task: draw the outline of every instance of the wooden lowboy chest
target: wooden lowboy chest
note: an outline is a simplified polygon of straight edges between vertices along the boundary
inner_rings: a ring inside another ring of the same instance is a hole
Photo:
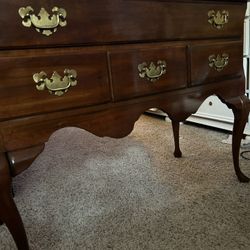
[[[0,72],[1,76],[0,89],[0,222],[6,224],[16,243],[18,249],[28,249],[28,242],[22,221],[11,194],[11,179],[29,166],[42,150],[44,144],[55,130],[67,126],[76,126],[87,130],[99,136],[122,137],[128,135],[132,130],[135,122],[143,112],[149,108],[156,107],[165,111],[172,121],[175,143],[174,157],[182,157],[179,145],[179,123],[197,111],[202,102],[210,95],[215,94],[234,112],[235,118],[233,134],[233,163],[238,180],[248,182],[249,178],[242,173],[239,166],[239,149],[250,106],[249,102],[245,95],[245,82],[242,64],[243,54],[243,23],[246,7],[246,0],[230,0],[211,1],[195,0],[132,0],[80,1],[74,0],[68,1],[0,0]]]

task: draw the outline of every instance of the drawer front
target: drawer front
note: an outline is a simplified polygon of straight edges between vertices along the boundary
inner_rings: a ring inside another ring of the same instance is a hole
[[[82,49],[57,49],[55,50],[45,49],[43,50],[35,50],[0,52],[0,72],[1,76],[0,89],[0,119],[3,119],[41,113],[48,112],[70,108],[102,103],[106,102],[110,100],[110,96],[107,67],[106,53],[101,51],[97,52],[88,52]]]
[[[112,76],[113,91],[115,100],[118,100],[157,93],[182,88],[186,86],[187,80],[186,50],[185,46],[170,47],[166,47],[131,50],[114,51],[110,53],[110,57]]]
[[[1,34],[0,39],[0,48],[13,47],[32,47],[74,44],[107,43],[131,41],[151,41],[155,40],[160,41],[178,39],[193,39],[242,36],[243,28],[243,22],[246,8],[246,4],[235,1],[235,3],[228,3],[222,2],[218,4],[204,2],[192,3],[177,3],[162,1],[117,1],[111,0],[101,1],[77,0],[65,1],[51,0],[53,1],[0,0],[0,30]],[[49,13],[51,19],[47,18]],[[58,10],[53,8],[58,6]]]
[[[200,45],[196,45],[192,46],[191,51],[191,79],[193,85],[197,85],[210,82],[219,80],[229,78],[240,76],[243,74],[243,47],[242,42],[230,42],[226,43],[215,43]]]

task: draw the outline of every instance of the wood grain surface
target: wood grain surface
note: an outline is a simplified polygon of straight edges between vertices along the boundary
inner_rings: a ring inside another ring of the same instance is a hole
[[[123,1],[119,0],[93,1],[84,0],[80,1],[76,0],[66,1],[47,0],[36,1],[32,0],[28,2],[25,0],[0,0],[0,21],[2,29],[0,40],[0,48],[55,46],[118,43],[150,41],[182,40],[227,37],[240,37],[242,34],[240,27],[245,14],[245,6],[242,1],[210,1],[179,1],[177,4],[176,1]],[[67,27],[61,27],[52,35],[47,37],[36,31],[34,27],[29,28],[22,26],[22,20],[18,13],[19,8],[28,6],[29,4],[34,10],[35,14],[38,14],[42,6],[50,13],[52,8],[56,6],[63,8],[67,11]],[[229,22],[223,29],[218,30],[208,23],[208,11],[213,10],[222,12],[225,8],[230,13]]]

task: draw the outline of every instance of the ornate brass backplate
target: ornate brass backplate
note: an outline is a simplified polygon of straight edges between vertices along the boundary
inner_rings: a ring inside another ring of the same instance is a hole
[[[47,78],[47,74],[44,72],[36,73],[33,75],[33,79],[37,84],[36,86],[37,90],[42,91],[46,89],[52,94],[53,94],[57,96],[61,96],[66,93],[71,86],[73,86],[77,85],[77,79],[76,81],[77,74],[78,73],[74,70],[65,69],[64,72],[65,76],[63,77],[62,77],[55,71],[50,79]]]
[[[150,81],[153,82],[157,81],[162,75],[166,74],[166,63],[167,62],[161,60],[157,61],[157,64],[156,64],[153,62],[152,61],[148,67],[148,64],[145,62],[144,62],[138,65],[139,75],[141,78],[145,78]]]
[[[217,11],[217,12],[214,10],[210,10],[208,13],[208,22],[214,27],[218,29],[222,29],[226,23],[227,24],[229,21],[229,11],[224,10],[222,11]]]
[[[218,54],[217,56],[213,55],[210,55],[208,59],[209,61],[209,65],[212,69],[213,68],[219,72],[223,70],[229,63],[229,55],[225,53],[221,54],[223,55]]]
[[[49,36],[55,32],[56,32],[59,26],[63,27],[67,25],[66,17],[67,15],[66,11],[64,9],[56,7],[53,7],[52,12],[53,14],[51,15],[43,8],[42,7],[38,15],[35,15],[34,12],[33,8],[30,6],[26,6],[28,7],[23,7],[18,10],[19,14],[23,20],[22,22],[23,26],[28,27],[34,26],[36,30],[44,35]]]

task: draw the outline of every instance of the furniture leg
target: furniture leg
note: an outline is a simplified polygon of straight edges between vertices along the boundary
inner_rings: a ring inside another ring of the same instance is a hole
[[[232,145],[232,149],[234,168],[237,176],[240,182],[249,182],[250,179],[245,175],[242,172],[240,168],[239,161],[239,157],[241,141],[243,137],[244,129],[248,119],[249,111],[250,107],[250,103],[246,96],[242,96],[233,100],[227,101],[228,106],[232,108],[234,115],[234,123],[233,134]]]
[[[14,177],[18,175],[28,168],[40,153],[44,150],[45,144],[41,144],[32,147],[19,150],[10,152],[7,152],[7,157],[10,164],[10,172],[12,177]],[[13,197],[14,195],[14,189],[13,191]]]
[[[27,250],[29,249],[27,237],[25,231],[22,220],[13,199],[12,192],[11,178],[9,169],[9,165],[5,155],[6,154],[2,153],[0,155],[0,220],[4,223],[5,223],[11,234],[15,242],[18,249],[21,250]]]
[[[180,127],[179,122],[172,120],[172,125],[174,137],[175,148],[174,155],[177,159],[178,158],[182,157],[182,153],[180,149],[179,142],[179,129]]]

